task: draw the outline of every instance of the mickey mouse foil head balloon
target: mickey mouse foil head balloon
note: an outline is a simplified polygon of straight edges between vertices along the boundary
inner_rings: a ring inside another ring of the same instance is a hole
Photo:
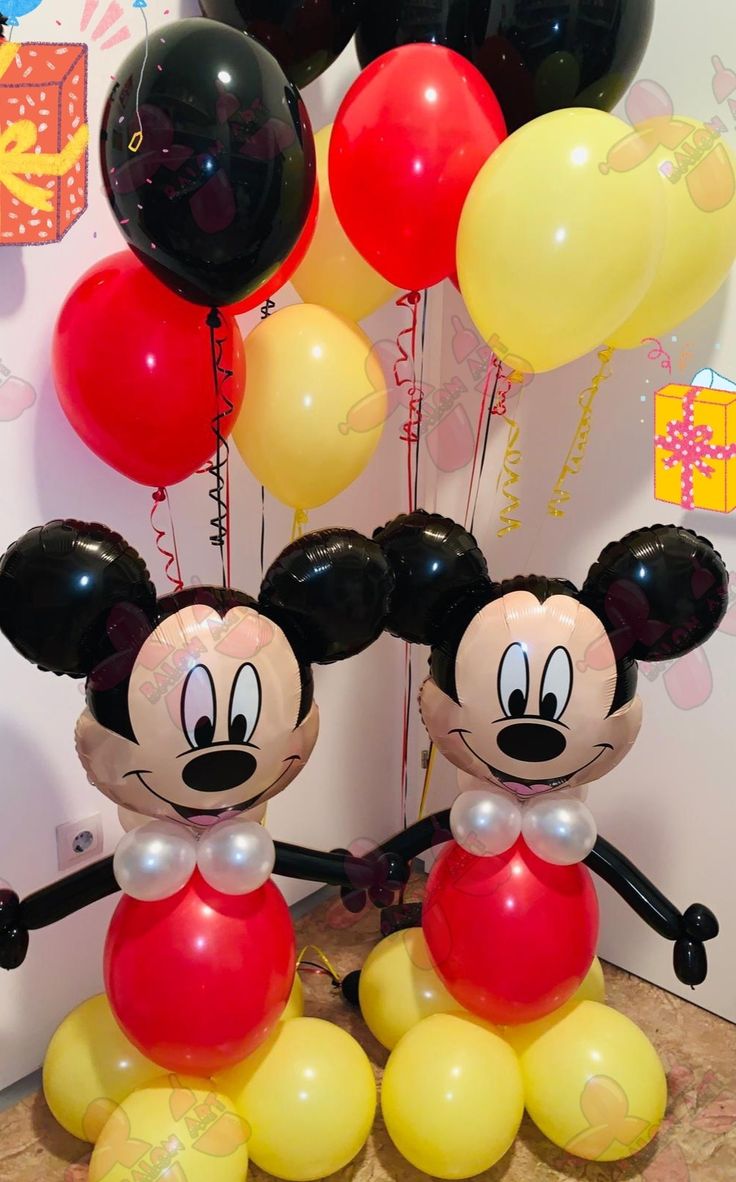
[[[268,570],[257,599],[237,590],[198,586],[158,598],[143,561],[123,538],[101,525],[55,521],[26,533],[0,560],[0,628],[21,654],[41,668],[86,681],[86,706],[76,726],[76,749],[91,783],[118,805],[127,834],[115,853],[115,877],[126,892],[140,899],[161,899],[181,889],[197,866],[210,885],[226,894],[243,894],[258,888],[274,870],[275,845],[260,824],[268,800],[285,789],[308,761],[317,739],[320,718],[313,697],[312,663],[330,663],[360,652],[380,634],[393,581],[379,546],[351,530],[314,532],[289,546]]]
[[[498,854],[509,848],[522,832],[526,844],[545,861],[566,865],[582,860],[592,851],[597,835],[592,815],[584,803],[586,786],[617,766],[634,744],[642,722],[642,705],[637,693],[637,660],[658,661],[680,656],[702,644],[715,631],[727,608],[728,576],[722,560],[707,541],[682,528],[658,525],[635,531],[607,547],[592,566],[580,590],[567,580],[534,575],[493,582],[473,537],[448,519],[420,513],[398,518],[376,534],[397,579],[388,628],[405,639],[431,644],[430,673],[420,692],[420,710],[431,739],[458,769],[461,792],[451,812],[451,827],[457,841],[476,854]]]

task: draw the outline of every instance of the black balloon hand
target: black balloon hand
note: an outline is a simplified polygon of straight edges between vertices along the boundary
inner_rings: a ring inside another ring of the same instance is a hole
[[[345,850],[335,851],[345,855],[345,869],[352,885],[341,887],[341,899],[346,909],[355,914],[359,913],[366,907],[368,900],[376,907],[383,908],[393,903],[395,894],[409,879],[409,868],[403,857],[391,851],[385,851],[378,848],[365,855],[358,857]]]
[[[24,962],[28,950],[29,938],[28,932],[22,921],[19,898],[12,890],[0,887],[0,968],[8,970],[16,969]]]
[[[719,923],[712,911],[703,905],[696,903],[687,908],[681,920],[680,933],[675,942],[673,959],[675,972],[678,978],[683,984],[694,987],[703,983],[707,975],[707,956],[705,942],[716,937],[719,932]]]

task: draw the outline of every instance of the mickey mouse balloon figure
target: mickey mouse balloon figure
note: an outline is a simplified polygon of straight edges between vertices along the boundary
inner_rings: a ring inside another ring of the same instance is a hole
[[[76,726],[76,749],[91,783],[118,805],[126,833],[112,859],[106,859],[20,902],[8,889],[0,893],[0,967],[16,968],[26,956],[29,929],[42,927],[120,888],[133,899],[155,902],[175,896],[196,873],[215,891],[236,897],[255,892],[275,872],[318,881],[380,889],[390,883],[397,863],[389,857],[368,861],[274,842],[261,824],[267,802],[293,781],[310,757],[318,736],[319,714],[313,699],[312,663],[331,663],[362,651],[381,633],[393,580],[379,546],[351,530],[337,529],[313,533],[290,545],[268,570],[257,599],[236,590],[198,586],[158,598],[143,561],[124,539],[102,525],[55,521],[31,530],[10,547],[0,562],[0,629],[23,656],[44,670],[86,680],[86,706]]]
[[[683,528],[659,525],[637,530],[606,547],[579,590],[567,580],[534,575],[494,582],[473,536],[451,520],[420,511],[394,520],[375,534],[397,582],[386,627],[405,641],[431,645],[430,672],[420,691],[420,712],[432,741],[458,770],[460,791],[450,811],[424,819],[387,845],[407,859],[451,836],[456,843],[443,853],[429,878],[422,922],[432,958],[453,995],[471,1010],[502,1023],[524,1022],[551,1011],[570,997],[591,964],[597,935],[597,905],[585,864],[607,880],[658,933],[675,942],[675,971],[682,982],[699,985],[708,971],[704,943],[718,933],[717,920],[707,908],[695,903],[683,915],[614,847],[597,835],[594,817],[585,802],[587,786],[617,766],[634,744],[642,721],[642,703],[637,694],[637,662],[666,660],[683,655],[707,640],[724,617],[729,582],[723,561],[708,542]],[[516,957],[518,972],[506,993],[500,976]]]

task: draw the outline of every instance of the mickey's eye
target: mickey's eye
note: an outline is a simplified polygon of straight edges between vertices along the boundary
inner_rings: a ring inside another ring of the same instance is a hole
[[[524,646],[519,643],[514,643],[506,649],[501,661],[498,677],[498,695],[505,716],[510,718],[521,717],[525,714],[529,692],[529,667],[527,655]]]
[[[261,685],[256,669],[250,664],[245,664],[239,669],[234,682],[230,700],[229,723],[229,739],[231,743],[243,744],[249,742],[256,728],[261,708]]]
[[[573,673],[571,658],[566,649],[561,646],[552,651],[546,663],[542,679],[540,694],[540,714],[542,718],[558,721],[566,709],[571,694]]]
[[[197,665],[188,674],[183,688],[181,708],[182,727],[191,746],[195,748],[201,748],[211,746],[214,740],[216,721],[216,701],[214,685],[209,669],[202,665]]]

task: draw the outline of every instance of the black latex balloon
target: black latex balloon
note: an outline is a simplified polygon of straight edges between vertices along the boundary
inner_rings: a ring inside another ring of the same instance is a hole
[[[301,88],[313,81],[334,62],[354,34],[364,0],[200,0],[200,7],[205,16],[246,32],[258,39],[275,57],[291,81]]]
[[[281,625],[301,660],[307,663],[330,663],[358,653],[377,638],[384,627],[393,580],[388,564],[379,546],[355,531],[334,529],[314,532],[294,542],[283,551],[266,573],[259,600],[262,611]]]
[[[253,39],[225,25],[199,18],[168,23],[163,37],[151,38],[146,68],[144,43],[136,47],[118,70],[103,116],[101,136],[102,168],[108,197],[122,232],[139,258],[170,288],[194,302],[214,307],[238,302],[259,287],[286,259],[303,231],[312,204],[316,174],[313,133],[300,95],[271,54]],[[136,135],[141,129],[143,139],[136,151]]]
[[[102,525],[81,525],[77,522],[57,520],[31,530],[10,546],[0,561],[0,630],[25,658],[47,670],[76,677],[86,676],[98,663],[121,647],[111,615],[115,607],[125,604],[144,619],[153,617],[156,595],[145,566],[138,554],[117,534]]]
[[[472,61],[492,86],[500,102],[510,132],[539,115],[560,108],[576,105],[611,110],[623,95],[640,64],[650,36],[655,0],[479,0],[368,0],[358,28],[355,44],[362,67],[392,48],[414,42],[433,42],[451,47]]]
[[[460,525],[439,515],[418,510],[413,513],[399,516],[374,534],[388,561],[396,582],[386,626],[389,631],[410,642],[425,644],[438,642],[448,613],[458,601],[477,591],[486,597],[490,588],[486,562],[473,536]]]

